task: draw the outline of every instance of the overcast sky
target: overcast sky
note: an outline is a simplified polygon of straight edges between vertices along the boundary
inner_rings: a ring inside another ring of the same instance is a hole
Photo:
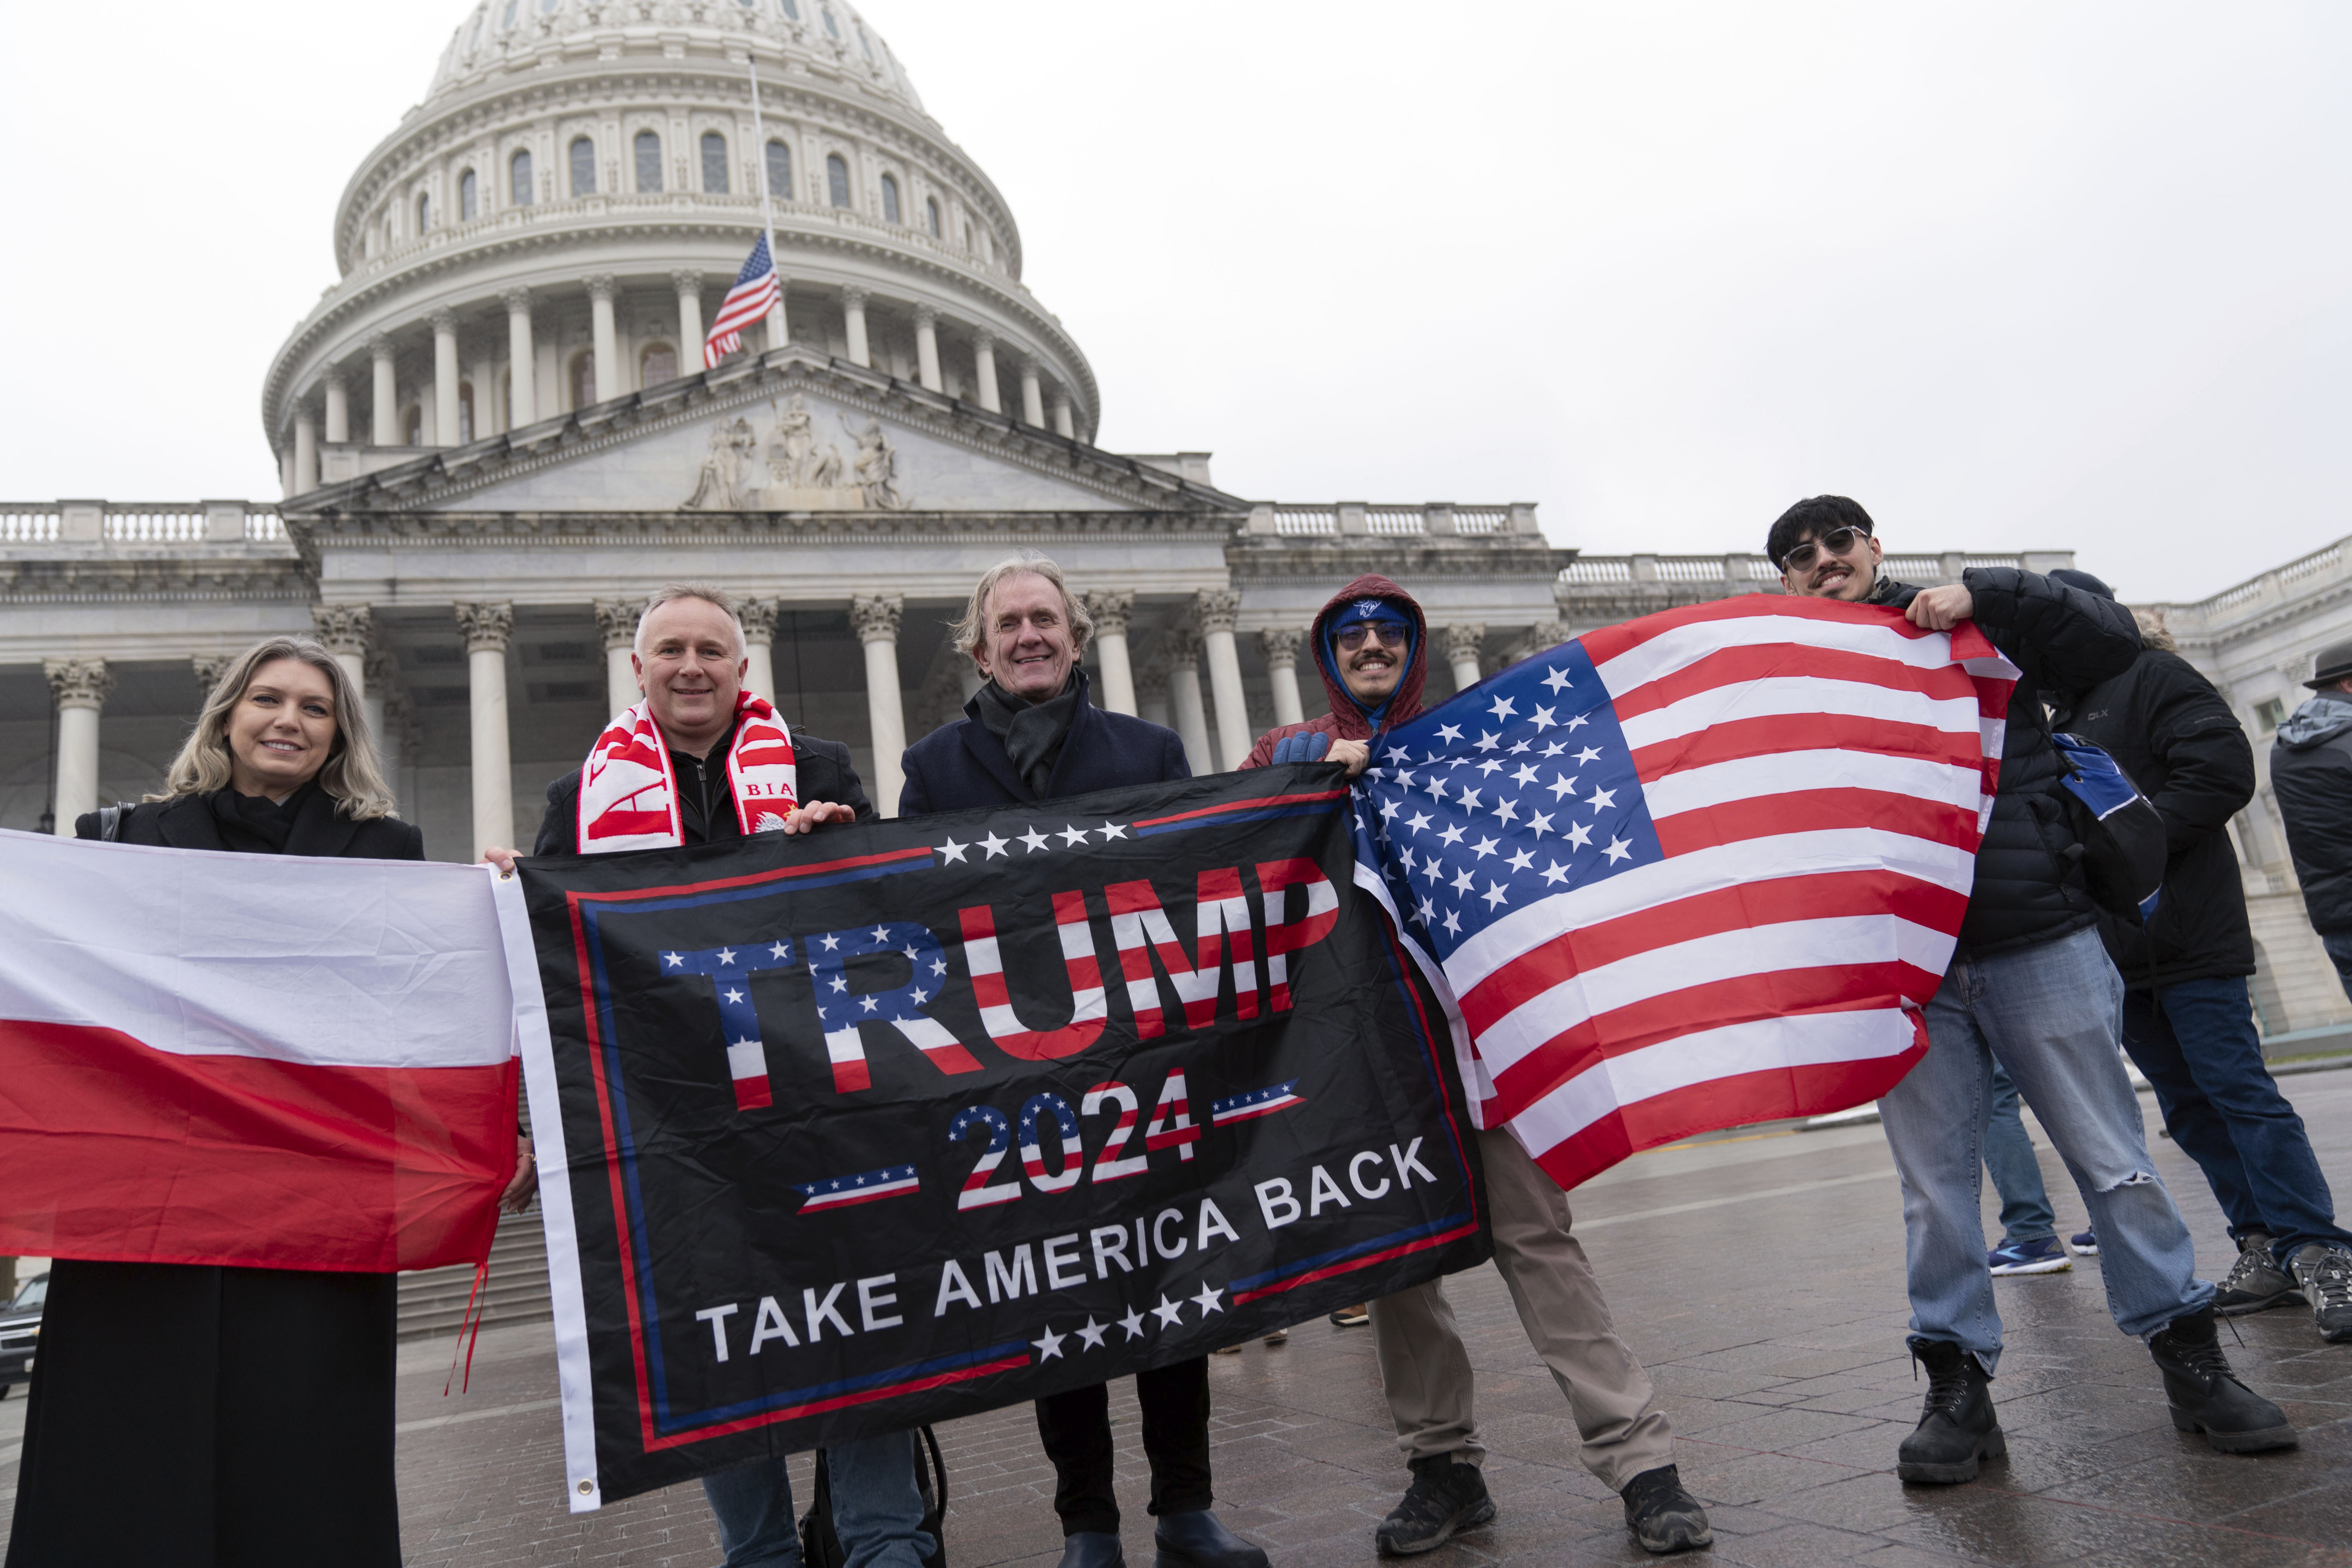
[[[874,0],[865,12],[906,64],[933,115],[997,180],[1023,228],[1028,283],[1088,353],[1104,395],[1103,445],[1118,450],[1212,449],[1219,485],[1256,500],[1535,501],[1554,541],[1600,553],[1750,551],[1788,500],[1828,489],[1861,499],[1894,549],[2072,548],[2131,599],[2194,598],[2352,531],[2342,500],[2352,471],[2352,94],[2345,91],[2352,9],[2339,5],[1668,5]],[[366,6],[242,0],[236,5],[1,2],[0,103],[14,189],[0,285],[17,310],[0,405],[0,498],[276,496],[257,401],[268,358],[334,275],[329,226],[349,173],[422,94],[463,0]]]

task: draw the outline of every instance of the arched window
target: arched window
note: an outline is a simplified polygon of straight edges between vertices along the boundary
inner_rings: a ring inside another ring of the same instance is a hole
[[[596,187],[595,152],[593,141],[584,135],[572,141],[569,148],[571,193],[574,197],[594,194]]]
[[[861,24],[854,24],[861,51],[869,63],[873,62],[875,58],[870,43]]]
[[[650,343],[641,352],[639,384],[640,389],[652,387],[677,378],[678,371],[677,351],[667,343]]]
[[[725,137],[717,132],[706,132],[700,139],[702,189],[706,194],[729,194],[728,151]]]
[[[587,407],[597,401],[593,351],[583,351],[575,356],[572,363],[571,389],[572,409]]]
[[[935,239],[943,237],[941,215],[940,205],[936,198],[927,198],[926,203],[929,232]]]
[[[521,206],[532,205],[534,195],[531,155],[527,150],[516,152],[510,162],[510,197],[512,205]]]
[[[835,207],[846,208],[852,205],[848,172],[845,162],[840,154],[828,154],[826,162],[830,203]]]
[[[459,183],[461,221],[470,221],[478,216],[478,185],[476,173],[469,168],[462,173]]]
[[[884,216],[888,223],[897,224],[901,221],[901,211],[898,184],[894,176],[885,173],[880,181]]]
[[[475,440],[477,431],[473,387],[469,382],[462,382],[459,388],[458,407],[458,443],[463,446]]]
[[[802,20],[797,0],[779,0],[780,6],[786,18],[796,23]]]
[[[416,209],[416,232],[421,236],[429,228],[431,213],[429,195],[420,195],[417,199]]]
[[[634,140],[636,188],[640,193],[658,193],[663,189],[660,140],[656,132],[648,130],[639,132]]]
[[[540,0],[540,9],[542,14],[552,14],[560,8],[561,0]]]
[[[796,199],[793,184],[791,153],[788,146],[781,141],[771,140],[765,146],[765,169],[768,193],[774,198],[790,201]]]
[[[841,36],[839,30],[829,6],[820,5],[821,18],[826,34],[837,41]]]
[[[515,24],[519,6],[519,0],[506,0],[501,17],[500,27],[502,31],[510,30]]]

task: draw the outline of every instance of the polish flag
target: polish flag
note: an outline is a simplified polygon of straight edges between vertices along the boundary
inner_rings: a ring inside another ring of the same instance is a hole
[[[488,871],[457,865],[245,855],[83,842],[0,832],[0,1255],[388,1272],[486,1259],[516,1152],[516,1026]]]

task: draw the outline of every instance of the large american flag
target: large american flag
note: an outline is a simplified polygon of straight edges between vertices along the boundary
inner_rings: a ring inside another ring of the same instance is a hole
[[[765,234],[758,239],[738,277],[721,304],[706,338],[704,361],[711,366],[740,346],[742,329],[763,319],[782,299],[782,284],[775,268]]]
[[[1758,595],[1666,612],[1585,635],[1496,674],[1383,737],[1357,790],[1359,881],[1382,900],[1448,997],[1466,1083],[1485,1127],[1508,1125],[1554,1179],[1570,1187],[1633,1152],[1715,1128],[1837,1110],[1877,1098],[1925,1052],[1924,1007],[1950,962],[1997,777],[2008,698],[2019,673],[1972,624],[1930,634],[1885,607]]]

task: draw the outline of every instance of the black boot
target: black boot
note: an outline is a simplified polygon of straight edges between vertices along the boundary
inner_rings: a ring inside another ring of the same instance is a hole
[[[1702,1505],[1680,1484],[1677,1466],[1671,1464],[1637,1474],[1621,1491],[1627,1526],[1643,1550],[1661,1555],[1712,1545],[1711,1527]]]
[[[1270,1568],[1265,1552],[1233,1533],[1207,1510],[1166,1513],[1158,1518],[1155,1531],[1155,1568]]]
[[[1906,1341],[1916,1363],[1925,1365],[1930,1377],[1922,1416],[1916,1429],[1899,1447],[1897,1474],[1902,1481],[1947,1484],[1973,1480],[1979,1473],[1980,1458],[2004,1457],[2007,1447],[1989,1392],[1990,1378],[1973,1353],[1952,1342],[1913,1337]]]
[[[1409,1463],[1414,1479],[1398,1505],[1376,1529],[1376,1545],[1382,1555],[1410,1555],[1434,1550],[1457,1533],[1485,1524],[1494,1519],[1496,1510],[1477,1467],[1457,1462],[1448,1454],[1415,1459]]]
[[[2218,1342],[2215,1313],[2210,1307],[2175,1320],[2147,1342],[2162,1375],[2175,1427],[2185,1432],[2203,1432],[2212,1448],[2223,1453],[2245,1453],[2297,1447],[2297,1435],[2280,1407],[2251,1391],[2233,1374]]]
[[[1125,1568],[1120,1535],[1114,1531],[1079,1531],[1066,1536],[1065,1551],[1056,1568]]]

